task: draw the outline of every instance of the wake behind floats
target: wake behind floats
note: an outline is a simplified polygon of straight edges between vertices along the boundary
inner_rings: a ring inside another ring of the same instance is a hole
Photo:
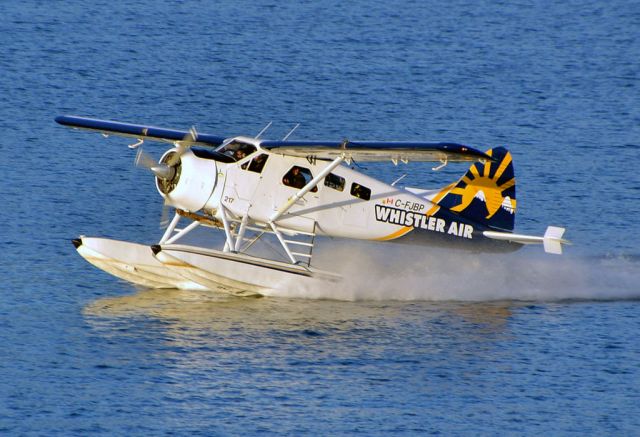
[[[159,242],[151,246],[109,239],[81,237],[73,241],[79,253],[92,264],[118,277],[143,287],[160,288],[208,289],[242,295],[276,294],[291,281],[338,281],[340,276],[311,267],[312,252],[317,235],[397,243],[452,246],[480,251],[500,252],[516,250],[525,244],[543,244],[545,252],[557,254],[562,252],[564,228],[549,226],[543,237],[513,233],[516,208],[515,178],[511,154],[502,146],[483,152],[464,145],[449,143],[344,141],[262,140],[260,136],[223,138],[190,130],[184,131],[73,116],[58,116],[55,121],[65,126],[138,139],[130,148],[137,148],[146,140],[173,144],[157,162],[138,149],[136,164],[147,168],[154,174],[157,189],[166,204],[175,209],[175,214]],[[470,168],[458,181],[439,189],[401,188],[378,180],[347,167],[352,162],[390,161],[395,165],[412,161],[439,163],[436,170],[451,162],[472,162]],[[224,233],[224,247],[220,250],[179,243],[181,239],[200,225]],[[257,241],[273,238],[283,251],[281,260],[256,255],[251,251]]]

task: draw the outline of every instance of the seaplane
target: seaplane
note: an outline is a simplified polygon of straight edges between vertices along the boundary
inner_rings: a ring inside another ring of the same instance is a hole
[[[135,164],[149,170],[154,178],[157,191],[174,214],[155,245],[85,236],[73,239],[74,248],[91,264],[119,278],[144,288],[168,288],[210,290],[242,296],[272,295],[284,287],[309,281],[339,282],[342,275],[312,266],[313,249],[319,236],[377,242],[445,246],[480,252],[510,252],[529,244],[541,244],[547,253],[562,254],[564,228],[549,225],[542,237],[513,232],[516,207],[516,183],[511,153],[505,147],[496,147],[484,152],[469,146],[453,143],[366,141],[313,141],[289,139],[293,129],[281,140],[261,139],[268,126],[257,135],[225,137],[197,132],[195,128],[180,130],[68,115],[55,117],[56,123],[72,128],[132,138],[136,141],[128,147],[137,150]],[[362,173],[355,164],[364,162],[388,162],[392,165],[432,162],[438,170],[450,163],[467,163],[468,169],[460,179],[440,188],[398,187],[399,180],[387,183]],[[185,237],[197,228],[215,231],[219,235],[217,248],[191,243]],[[140,146],[146,141],[170,144],[159,160],[154,159]],[[253,250],[257,242],[270,238],[278,254],[266,256]]]

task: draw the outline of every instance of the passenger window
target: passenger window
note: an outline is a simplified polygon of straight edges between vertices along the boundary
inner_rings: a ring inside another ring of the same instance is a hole
[[[352,183],[351,189],[350,193],[355,197],[360,198],[364,200],[370,200],[371,192],[372,191],[368,188],[356,183]]]
[[[268,154],[261,154],[251,160],[250,163],[244,163],[241,167],[246,170],[248,164],[248,170],[257,173],[261,173],[268,158]]]
[[[309,182],[313,179],[312,175],[309,169],[297,166],[293,166],[284,176],[282,181],[284,185],[298,189],[302,188]],[[317,192],[317,185],[309,191]]]
[[[343,191],[345,184],[345,180],[344,178],[334,174],[330,173],[325,177],[324,184],[324,185],[331,188],[341,192]]]

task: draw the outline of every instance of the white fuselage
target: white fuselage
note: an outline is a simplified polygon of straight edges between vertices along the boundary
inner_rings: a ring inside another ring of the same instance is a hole
[[[463,239],[473,239],[474,226],[432,216],[441,208],[431,202],[437,191],[411,190],[420,194],[387,184],[340,164],[311,191],[295,202],[291,208],[277,220],[278,227],[292,231],[313,232],[320,235],[371,240],[390,240],[398,238],[415,229]],[[272,153],[258,148],[256,152],[236,162],[226,163],[196,156],[190,151],[182,155],[182,170],[179,182],[168,198],[172,205],[193,212],[202,210],[221,219],[221,206],[232,218],[240,220],[246,215],[250,222],[262,226],[268,224],[272,215],[300,190],[301,185],[286,184],[287,176],[293,167],[299,167],[307,176],[306,182],[326,168],[330,162],[310,160]],[[251,162],[261,155],[266,161],[260,172],[252,170]]]

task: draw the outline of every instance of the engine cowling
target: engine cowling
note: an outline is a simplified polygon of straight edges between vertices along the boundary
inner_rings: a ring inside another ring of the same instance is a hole
[[[203,208],[210,197],[216,185],[217,179],[217,168],[215,160],[197,157],[191,150],[186,150],[178,158],[176,149],[171,149],[164,154],[160,160],[161,164],[170,165],[171,173],[167,178],[156,177],[156,187],[161,196],[166,199],[167,203],[175,207],[186,211],[195,212]]]

